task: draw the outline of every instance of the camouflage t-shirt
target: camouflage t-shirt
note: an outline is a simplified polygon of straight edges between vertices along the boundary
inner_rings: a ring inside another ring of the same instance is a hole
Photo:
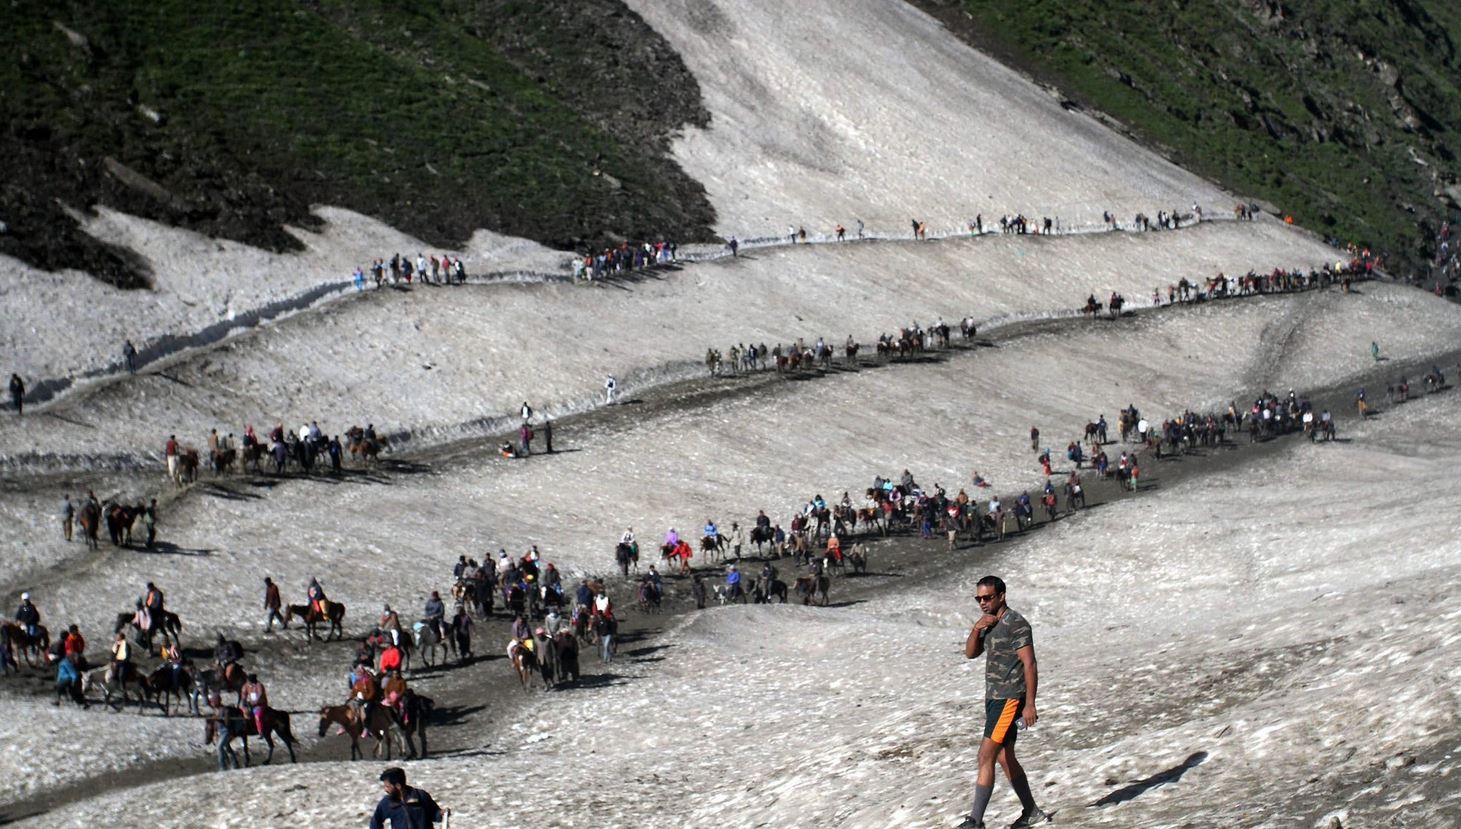
[[[1025,696],[1026,690],[1023,663],[1016,654],[1019,649],[1033,644],[1032,628],[1023,616],[1012,609],[1007,609],[998,623],[985,634],[984,645],[986,661],[986,699],[1015,699]]]

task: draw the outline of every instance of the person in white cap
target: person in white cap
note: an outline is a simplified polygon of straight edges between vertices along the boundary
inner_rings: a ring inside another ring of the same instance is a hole
[[[37,629],[40,623],[40,615],[38,609],[32,604],[30,594],[26,592],[21,595],[21,603],[15,615],[15,620],[24,626],[28,637],[34,638],[37,634]]]

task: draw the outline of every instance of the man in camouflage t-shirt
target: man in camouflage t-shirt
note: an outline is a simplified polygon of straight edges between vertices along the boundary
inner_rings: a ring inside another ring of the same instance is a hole
[[[1015,756],[1015,740],[1020,729],[1034,725],[1037,719],[1035,703],[1038,675],[1030,624],[1022,615],[1006,606],[1004,581],[994,576],[986,576],[977,583],[976,596],[982,615],[970,631],[964,652],[970,660],[986,654],[986,724],[979,754],[979,765],[973,809],[958,829],[985,829],[984,814],[992,792],[996,762],[1003,768],[1022,805],[1022,813],[1009,829],[1022,829],[1045,822],[1048,818],[1035,803],[1025,772]]]

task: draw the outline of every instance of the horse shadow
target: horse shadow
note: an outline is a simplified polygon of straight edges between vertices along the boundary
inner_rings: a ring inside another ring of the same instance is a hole
[[[430,466],[422,463],[398,459],[380,459],[378,462],[381,468],[391,472],[405,474],[428,474],[433,470]]]
[[[262,500],[264,495],[235,490],[214,482],[205,482],[198,487],[203,493],[212,497],[229,500]]]
[[[506,750],[491,750],[485,747],[469,749],[433,750],[433,758],[452,757],[460,758],[479,757],[498,757],[506,755]]]
[[[830,603],[824,606],[827,608],[843,608],[850,607],[865,603],[866,600],[859,599],[857,600],[852,600]]]
[[[170,542],[162,541],[154,541],[151,547],[143,547],[139,550],[144,553],[155,554],[208,557],[212,555],[214,550],[207,548],[200,548],[196,549],[184,548]]]
[[[584,675],[577,680],[565,684],[567,688],[601,688],[624,684],[631,678],[626,676],[610,672],[600,674]]]
[[[657,629],[650,630],[627,632],[617,637],[617,641],[621,644],[645,640],[659,635],[661,631]]]
[[[1150,790],[1167,784],[1177,782],[1189,770],[1205,762],[1209,755],[1204,751],[1199,751],[1192,754],[1180,764],[1113,791],[1091,804],[1096,807],[1119,804],[1132,800]]]
[[[485,703],[477,705],[449,706],[436,706],[433,710],[431,720],[431,726],[436,727],[461,724],[466,718],[486,709]]]
[[[636,659],[650,655],[659,651],[673,648],[674,646],[670,644],[660,644],[658,645],[650,645],[629,650],[623,651],[621,655]]]
[[[269,477],[252,477],[246,480],[247,485],[257,488],[266,489],[272,489],[282,483],[282,478],[271,476]]]

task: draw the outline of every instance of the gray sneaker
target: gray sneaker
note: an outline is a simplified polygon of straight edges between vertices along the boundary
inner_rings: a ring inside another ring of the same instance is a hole
[[[1038,807],[1033,807],[1027,812],[1022,812],[1021,816],[1010,825],[1009,829],[1029,829],[1050,821],[1050,817]]]

